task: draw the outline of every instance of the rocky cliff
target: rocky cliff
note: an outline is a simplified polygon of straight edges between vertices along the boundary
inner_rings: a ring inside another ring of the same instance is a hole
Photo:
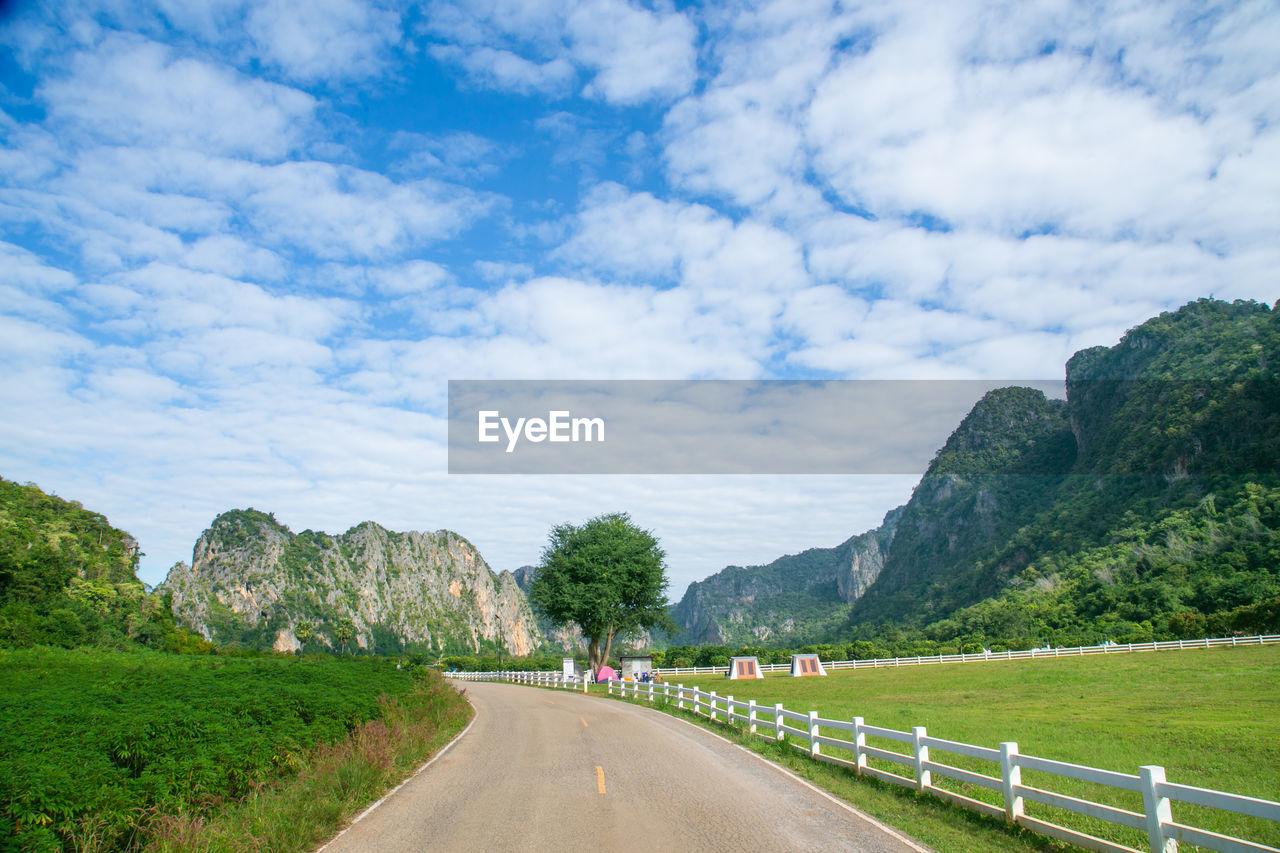
[[[812,548],[798,554],[781,557],[766,565],[746,567],[730,566],[702,581],[691,584],[680,602],[672,608],[672,616],[682,631],[675,639],[676,644],[716,644],[739,645],[773,642],[793,643],[823,634],[847,615],[850,604],[858,600],[879,576],[903,508],[888,512],[880,528],[854,536],[834,548]]]
[[[557,625],[549,620],[538,618],[537,625],[547,644],[553,648],[568,652],[573,652],[586,649],[587,645],[580,628],[575,625]],[[517,585],[522,594],[527,595],[529,587],[537,572],[537,566],[525,565],[516,569],[512,574]]]
[[[1075,461],[1076,447],[1065,402],[1024,386],[995,389],[979,400],[936,455],[903,510],[894,539],[877,581],[854,607],[855,620],[925,616],[934,611],[947,611],[998,592],[1005,580],[1001,567],[985,563],[981,572],[975,567],[1051,504],[1055,491]]]
[[[494,573],[471,543],[451,531],[397,533],[367,521],[338,536],[308,530],[296,535],[272,516],[252,509],[231,511],[218,516],[195,544],[192,563],[175,564],[161,587],[170,593],[176,622],[216,642],[285,651],[353,646],[385,654],[404,650],[473,652],[500,648],[513,655],[529,654],[542,640],[528,603],[510,572]]]

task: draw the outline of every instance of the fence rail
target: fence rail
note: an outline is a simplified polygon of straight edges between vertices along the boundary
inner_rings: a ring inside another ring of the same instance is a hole
[[[1027,829],[1100,853],[1143,853],[1142,849],[1090,834],[1079,826],[1068,826],[1059,812],[1114,824],[1145,835],[1149,853],[1176,853],[1179,841],[1224,853],[1280,853],[1280,848],[1175,821],[1172,806],[1176,802],[1280,824],[1280,803],[1166,781],[1164,767],[1143,765],[1135,775],[1020,754],[1017,742],[1004,742],[994,748],[931,737],[923,726],[903,731],[868,725],[862,717],[838,720],[786,709],[781,703],[765,705],[678,684],[613,680],[606,683],[609,694],[687,710],[716,722],[744,725],[750,734],[786,742],[817,760],[847,767],[859,775],[910,788]],[[558,672],[502,672],[498,673],[449,673],[450,677],[466,681],[505,681],[560,689],[585,690],[588,684],[582,677],[566,677]],[[1073,796],[1048,788],[1055,777],[1118,790],[1141,804],[1142,812]],[[935,776],[996,793],[995,804],[936,784]],[[990,774],[939,760],[943,755],[955,755],[990,764]],[[1049,780],[1030,786],[1022,781],[1023,770],[1036,772]],[[1026,813],[1028,801],[1057,810],[1040,816]],[[1273,637],[1242,638],[1255,645],[1280,640]],[[1140,644],[1152,651],[1169,644]],[[894,743],[903,745],[904,751],[885,747]],[[886,745],[867,744],[870,737]]]
[[[1280,643],[1280,635],[1259,635],[1247,637],[1233,637],[1167,641],[1144,643],[1112,644],[1063,648],[1047,648],[1015,651],[966,653],[950,655],[913,656],[884,659],[851,660],[830,662],[822,661],[825,669],[855,669],[912,666],[935,664],[1019,660],[1159,651],[1185,650],[1237,646],[1265,645]],[[728,666],[658,668],[658,672],[665,677],[675,676],[727,674]],[[761,672],[789,672],[790,664],[760,664]]]

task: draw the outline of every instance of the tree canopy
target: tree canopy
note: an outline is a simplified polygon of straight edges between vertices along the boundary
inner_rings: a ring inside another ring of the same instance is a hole
[[[589,640],[588,652],[591,668],[596,671],[608,657],[615,637],[669,625],[665,553],[652,533],[636,526],[626,512],[600,515],[580,525],[562,524],[553,528],[528,594],[535,611],[558,624],[575,623]]]

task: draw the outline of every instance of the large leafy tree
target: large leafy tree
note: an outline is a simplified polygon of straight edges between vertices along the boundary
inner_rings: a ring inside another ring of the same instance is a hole
[[[528,594],[532,605],[540,615],[558,624],[576,624],[587,639],[590,665],[596,671],[607,661],[614,639],[641,630],[669,626],[665,553],[654,536],[634,524],[627,513],[610,513],[593,518],[579,526],[566,523],[553,528]]]

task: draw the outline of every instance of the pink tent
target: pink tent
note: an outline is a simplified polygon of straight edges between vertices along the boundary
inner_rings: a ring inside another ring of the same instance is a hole
[[[617,673],[612,667],[605,665],[597,672],[597,681],[600,682],[613,679],[617,679]]]

